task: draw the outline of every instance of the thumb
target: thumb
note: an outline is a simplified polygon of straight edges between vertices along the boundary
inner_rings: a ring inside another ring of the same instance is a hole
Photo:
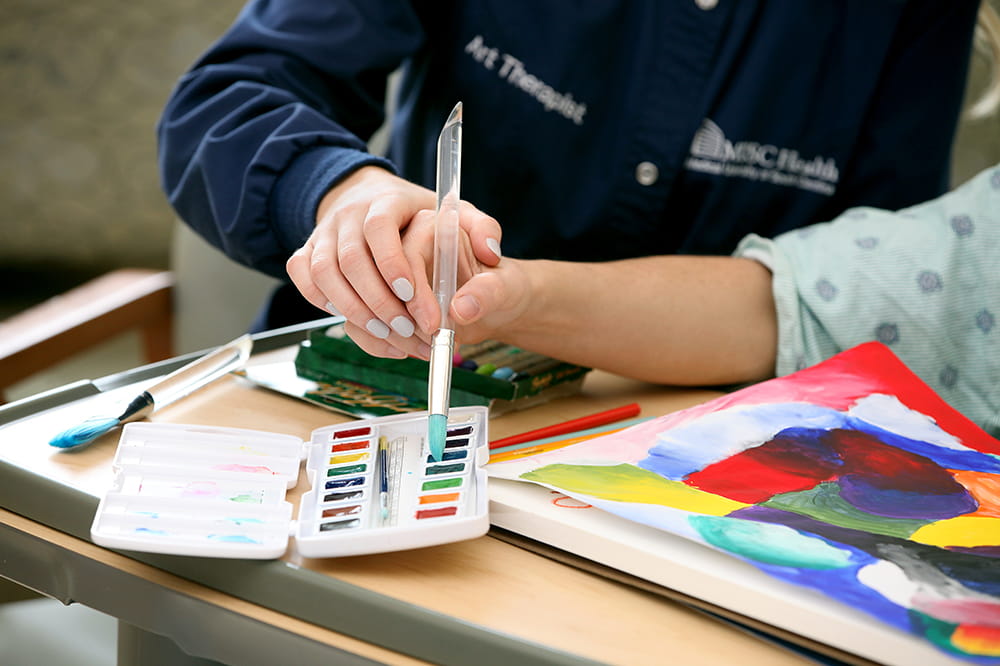
[[[460,325],[470,325],[489,315],[505,308],[504,298],[506,292],[503,281],[498,273],[493,271],[487,271],[476,275],[469,279],[456,293],[451,306],[452,315]]]
[[[475,289],[474,280],[469,280],[461,289],[457,291],[451,306],[452,315],[456,322],[462,325],[469,325],[477,321],[483,316],[484,312],[482,300],[482,295]]]
[[[524,316],[529,301],[527,272],[522,267],[533,262],[522,262],[518,260],[504,259],[496,269],[489,269],[470,278],[456,293],[451,306],[451,313],[457,324],[467,327],[474,324],[474,335],[481,336],[494,335],[512,325]]]

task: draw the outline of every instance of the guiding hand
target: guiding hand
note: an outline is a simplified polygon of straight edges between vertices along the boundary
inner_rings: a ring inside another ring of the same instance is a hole
[[[437,200],[434,192],[409,182],[379,167],[368,166],[357,170],[329,191],[318,206],[316,228],[304,244],[287,260],[286,269],[294,285],[311,304],[332,314],[341,314],[348,320],[344,330],[368,353],[378,356],[400,358],[410,355],[429,358],[428,342],[439,320],[438,306],[430,294],[429,277],[423,264],[414,269],[403,248],[403,239],[409,234],[413,220],[420,212],[432,215]],[[499,260],[499,224],[470,204],[462,202],[459,225],[476,249],[476,257],[486,265],[495,265]],[[428,248],[433,249],[433,233]]]
[[[530,267],[538,263],[513,259],[500,259],[499,239],[500,228],[496,221],[488,217],[478,222],[478,229],[486,239],[478,248],[473,237],[463,231],[460,235],[457,289],[451,304],[451,313],[459,343],[474,343],[486,339],[500,339],[507,327],[518,320],[527,310],[530,303]],[[415,274],[431,275],[433,268],[433,211],[423,211],[415,217],[411,228],[403,240],[404,251]],[[438,323],[440,314],[429,282],[421,282],[411,306],[411,312],[419,307],[433,308],[435,327]]]

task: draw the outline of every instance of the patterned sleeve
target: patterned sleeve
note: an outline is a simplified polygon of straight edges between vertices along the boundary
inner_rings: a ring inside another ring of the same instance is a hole
[[[832,222],[813,225],[769,240],[753,235],[744,238],[734,254],[756,259],[772,270],[779,329],[776,374],[783,376],[863,342],[877,340],[889,346],[912,370],[955,407],[995,434],[1000,433],[1000,232],[1000,170],[1000,165],[983,172],[956,190],[932,201],[896,212],[867,208],[850,209]]]

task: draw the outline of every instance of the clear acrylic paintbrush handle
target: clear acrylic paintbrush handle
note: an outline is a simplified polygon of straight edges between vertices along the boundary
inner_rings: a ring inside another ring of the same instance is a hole
[[[453,329],[449,312],[451,301],[455,295],[457,278],[459,216],[462,127],[462,103],[458,102],[438,137],[437,203],[432,287],[441,310],[441,329]]]
[[[233,370],[243,366],[251,353],[253,342],[249,335],[244,335],[171,373],[145,391],[151,395],[157,409],[180,399],[217,378]]]
[[[454,341],[454,333],[450,313],[450,305],[455,293],[457,278],[462,120],[462,105],[459,101],[449,116],[439,136],[437,160],[437,208],[435,220],[435,234],[433,278],[432,287],[441,311],[441,324],[432,337],[428,385],[428,440],[431,457],[435,460],[441,460],[445,443],[445,433],[449,405]]]

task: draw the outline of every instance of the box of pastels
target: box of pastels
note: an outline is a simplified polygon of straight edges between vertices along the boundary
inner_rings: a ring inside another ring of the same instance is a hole
[[[488,406],[494,416],[509,410],[532,406],[553,398],[578,392],[589,369],[495,341],[487,341],[474,345],[462,345],[458,348],[453,369],[450,398],[452,407],[478,405]],[[342,323],[330,327],[312,330],[296,351],[295,370],[299,377],[327,384],[334,384],[347,380],[392,394],[405,396],[410,404],[426,409],[428,362],[417,358],[393,359],[373,357],[360,348],[344,332]]]
[[[124,425],[113,464],[114,482],[101,500],[90,531],[94,542],[105,547],[182,555],[260,559],[277,558],[287,551],[291,534],[298,552],[307,557],[337,557],[417,548],[473,538],[485,534],[489,527],[487,480],[484,466],[488,460],[487,408],[475,406],[450,409],[445,450],[440,460],[432,459],[427,442],[427,412],[418,412],[345,423],[314,430],[308,443],[288,435],[241,429],[137,422]],[[297,485],[303,460],[310,488],[300,497],[296,520],[285,493]]]

